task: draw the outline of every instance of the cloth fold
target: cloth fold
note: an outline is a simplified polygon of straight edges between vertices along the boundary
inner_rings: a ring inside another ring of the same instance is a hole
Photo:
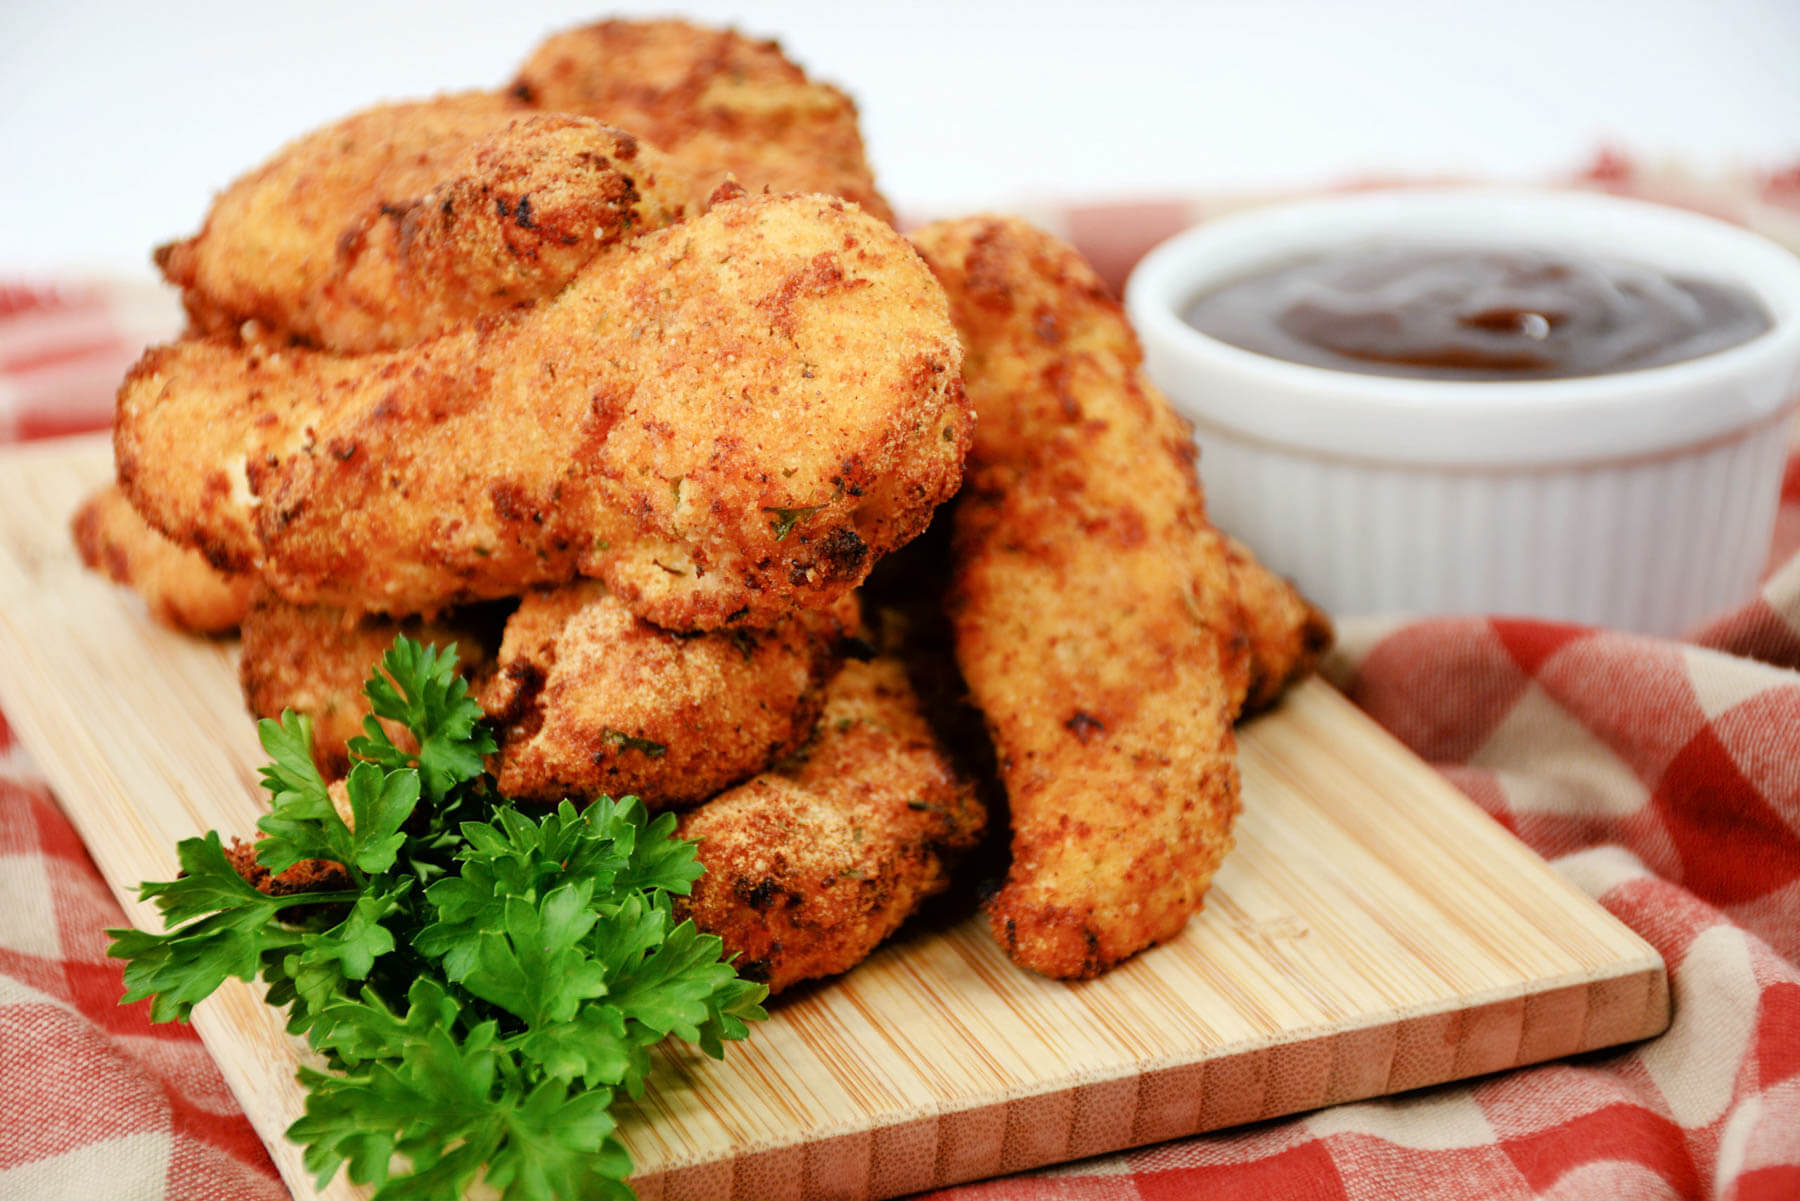
[[[1759,595],[1679,642],[1538,621],[1478,618],[1348,622],[1326,671],[1347,695],[1658,950],[1668,963],[1676,1017],[1669,1033],[1644,1044],[935,1193],[953,1201],[1190,1197],[1800,1197],[1800,553],[1800,454],[1787,471],[1770,574]],[[105,928],[125,921],[67,820],[0,716],[0,1198],[92,1197],[285,1198],[287,1191],[199,1041],[186,1026],[150,1024],[145,1003],[120,1007],[121,966],[105,958]],[[106,426],[112,388],[137,344],[175,328],[177,306],[140,288],[0,286],[0,442]]]

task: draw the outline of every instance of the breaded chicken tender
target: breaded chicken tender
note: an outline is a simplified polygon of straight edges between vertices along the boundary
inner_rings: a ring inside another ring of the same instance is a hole
[[[371,669],[392,646],[398,633],[443,649],[455,644],[461,674],[479,683],[491,669],[499,629],[493,613],[462,610],[435,622],[401,621],[369,616],[357,617],[335,607],[290,605],[260,589],[242,623],[242,647],[239,674],[248,709],[259,718],[277,718],[288,708],[312,718],[314,760],[327,779],[336,779],[349,772],[348,740],[362,733],[362,721],[371,711],[362,689]],[[382,722],[398,745],[410,737],[400,726]]]
[[[1245,681],[1246,694],[1236,709],[1240,717],[1252,716],[1272,705],[1289,686],[1311,673],[1333,640],[1331,620],[1286,580],[1272,573],[1243,543],[1225,535],[1225,546],[1249,667]]]
[[[893,213],[876,188],[864,152],[854,103],[839,89],[814,82],[771,41],[753,40],[733,31],[709,29],[678,20],[635,21],[610,20],[556,34],[541,44],[524,64],[513,87],[513,96],[539,108],[590,115],[633,132],[670,154],[707,189],[731,176],[748,190],[819,192],[851,200],[886,222]]]
[[[526,596],[507,623],[496,672],[480,700],[497,727],[500,745],[496,769],[500,790],[510,797],[553,803],[565,797],[638,796],[652,809],[692,805],[754,775],[795,750],[810,734],[823,700],[823,683],[838,663],[838,643],[857,622],[853,597],[828,612],[802,611],[766,630],[743,629],[696,635],[674,634],[636,618],[598,582],[581,581]]]
[[[824,709],[811,742],[789,761],[684,815],[678,834],[699,841],[698,857],[707,869],[686,904],[698,927],[722,938],[740,973],[778,992],[799,981],[844,972],[867,956],[928,898],[948,886],[950,859],[978,842],[986,817],[969,784],[955,774],[928,728],[898,659],[849,662],[827,687]]]
[[[1245,663],[1224,543],[1206,520],[1190,431],[1142,376],[1140,351],[1117,303],[1074,250],[1016,220],[990,218],[941,223],[919,231],[914,241],[945,285],[966,350],[966,382],[978,419],[968,482],[955,513],[952,586],[947,600],[960,668],[992,734],[1011,811],[1013,866],[989,909],[992,932],[1018,964],[1054,977],[1089,977],[1176,933],[1200,907],[1210,879],[1228,849],[1239,800],[1232,720],[1245,689]]]
[[[74,515],[71,526],[74,542],[85,565],[134,590],[144,601],[153,620],[195,634],[226,634],[237,627],[248,607],[254,582],[250,577],[219,572],[200,553],[174,543],[143,521],[118,486],[108,485],[86,499]]]
[[[961,350],[937,282],[893,230],[836,198],[739,196],[683,224],[608,246],[557,296],[526,309],[486,318],[400,352],[351,356],[193,339],[149,351],[122,385],[114,441],[120,479],[134,503],[158,528],[226,569],[256,571],[286,600],[403,615],[508,594],[581,574],[602,579],[637,615],[674,630],[769,625],[794,607],[825,608],[857,586],[877,557],[917,534],[959,483],[971,421],[961,382]]]
[[[418,162],[391,162],[392,141],[356,137],[384,115],[404,124],[430,109],[414,105],[372,110],[287,147],[271,166],[237,184],[220,199],[200,236],[169,249],[163,262],[172,279],[184,284],[196,327],[231,329],[245,317],[328,350],[360,352],[402,348],[488,313],[533,302],[560,290],[605,245],[677,222],[699,206],[691,182],[655,151],[628,134],[586,118],[560,114],[520,115],[466,145],[451,122],[439,143],[427,143],[418,158],[442,163],[428,190],[407,192],[424,181]],[[373,180],[360,188],[305,192],[274,212],[263,211],[262,192],[293,193],[296,166],[329,158],[341,171],[340,141],[348,139],[352,157],[370,157]],[[258,244],[279,234],[287,269],[266,277],[259,269]]]
[[[443,182],[468,146],[530,112],[513,98],[482,91],[375,107],[296,139],[256,170],[235,182],[217,199],[198,235],[157,249],[156,259],[168,281],[181,289],[195,331],[229,333],[248,321],[313,338],[320,325],[311,311],[340,267],[339,245],[348,228],[389,206],[406,206]]]
[[[509,93],[469,92],[377,106],[306,134],[230,186],[216,201],[198,235],[160,248],[156,257],[169,281],[181,289],[194,333],[221,334],[248,328],[256,337],[351,353],[403,348],[470,318],[555,294],[602,245],[692,216],[728,177],[749,190],[838,194],[891,221],[864,155],[854,106],[839,90],[813,83],[771,43],[673,21],[612,21],[554,36],[536,52]]]

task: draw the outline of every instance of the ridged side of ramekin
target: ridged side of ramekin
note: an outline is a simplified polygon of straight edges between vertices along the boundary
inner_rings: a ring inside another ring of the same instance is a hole
[[[1684,452],[1632,460],[1518,470],[1421,467],[1320,456],[1245,439],[1222,427],[1198,427],[1210,511],[1215,522],[1258,549],[1274,569],[1295,579],[1327,610],[1338,613],[1488,613],[1566,620],[1674,635],[1751,594],[1769,545],[1788,445],[1788,421],[1778,419]]]

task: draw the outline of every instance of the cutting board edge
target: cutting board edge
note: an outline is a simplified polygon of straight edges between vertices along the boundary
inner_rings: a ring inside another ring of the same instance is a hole
[[[817,1127],[805,1137],[753,1140],[720,1155],[678,1156],[631,1180],[642,1198],[718,1197],[750,1199],[770,1195],[769,1187],[797,1157],[802,1167],[827,1144],[867,1141],[872,1172],[868,1190],[846,1194],[802,1189],[799,1197],[852,1195],[873,1200],[1106,1154],[1224,1128],[1449,1083],[1654,1037],[1666,1029],[1671,1017],[1664,959],[1645,943],[1645,956],[1588,973],[1575,973],[1357,1021],[1318,1028],[1302,1036],[1244,1040],[1189,1056],[1169,1056],[1035,1083],[1024,1090],[991,1092],[900,1112],[874,1126]],[[1393,1050],[1380,1080],[1328,1062],[1322,1090],[1311,1094],[1290,1085],[1254,1108],[1207,1108],[1205,1077],[1210,1072],[1229,1082],[1240,1076],[1265,1082],[1283,1066],[1304,1065],[1344,1045],[1346,1058],[1366,1059],[1369,1049],[1391,1039]],[[1591,1011],[1596,989],[1609,996],[1601,1005],[1617,1009],[1611,993],[1641,999],[1597,1028],[1585,1020],[1574,1042],[1533,1044],[1528,1011],[1533,1002],[1581,989]],[[1006,1111],[1043,1105],[1068,1110],[1064,1146],[1039,1142],[1040,1155],[1008,1150],[1006,1141],[983,1157],[966,1149],[999,1111],[1005,1131],[1024,1130]],[[923,1174],[901,1170],[885,1181],[874,1174],[882,1160],[919,1160],[882,1146],[882,1139],[917,1138],[921,1126],[929,1129],[933,1164],[965,1160],[964,1170]],[[1130,1138],[1082,1142],[1083,1110],[1116,1109],[1127,1089],[1136,1114]],[[1505,1038],[1466,1045],[1451,1036],[1454,1025],[1488,1022],[1503,1031],[1515,1016],[1519,1026],[1512,1053],[1501,1053]],[[1179,1114],[1180,1096],[1152,1098],[1153,1114],[1145,1115],[1145,1093],[1176,1093],[1198,1084],[1192,1121]],[[1449,1061],[1418,1060],[1395,1082],[1402,1055],[1416,1056],[1435,1042],[1450,1052]],[[1489,1049],[1465,1054],[1467,1045]]]

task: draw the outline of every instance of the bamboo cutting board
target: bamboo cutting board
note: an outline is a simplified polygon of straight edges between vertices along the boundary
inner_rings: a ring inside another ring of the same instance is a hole
[[[786,999],[723,1063],[665,1048],[650,1092],[622,1118],[642,1197],[884,1197],[1488,1072],[1650,1036],[1668,1024],[1666,972],[1656,952],[1560,877],[1329,687],[1315,680],[1241,732],[1244,808],[1232,853],[1200,914],[1181,937],[1088,984],[1062,985],[1013,968],[974,916],[948,929],[910,931],[844,978]],[[153,907],[135,901],[136,882],[172,876],[176,840],[211,828],[248,835],[262,808],[254,769],[263,759],[235,682],[235,643],[196,640],[152,626],[134,597],[80,568],[65,529],[77,499],[111,472],[105,440],[87,439],[0,451],[0,706],[50,780],[133,922],[159,929]],[[318,1190],[281,1134],[303,1105],[293,1071],[304,1051],[250,987],[234,981],[193,1014],[197,1027],[298,1198],[362,1196],[341,1178]]]

